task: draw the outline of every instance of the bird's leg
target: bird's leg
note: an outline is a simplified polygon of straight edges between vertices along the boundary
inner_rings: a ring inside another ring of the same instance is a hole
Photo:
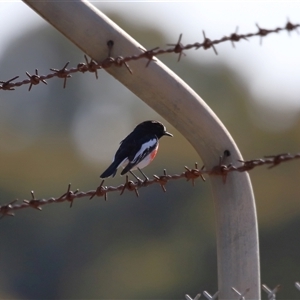
[[[129,171],[132,176],[136,178],[135,179],[139,182],[142,182],[144,180],[142,180],[131,171]]]
[[[141,174],[142,174],[145,179],[145,181],[148,181],[149,179],[141,169],[137,167],[137,168]]]

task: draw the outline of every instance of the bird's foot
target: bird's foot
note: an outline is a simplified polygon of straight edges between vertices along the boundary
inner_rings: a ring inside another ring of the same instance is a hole
[[[129,171],[132,176],[139,182],[137,183],[143,183],[143,180],[141,179],[131,171]]]
[[[149,179],[143,171],[139,168],[137,168],[139,171],[143,176],[145,178],[143,182],[145,182],[149,181]]]

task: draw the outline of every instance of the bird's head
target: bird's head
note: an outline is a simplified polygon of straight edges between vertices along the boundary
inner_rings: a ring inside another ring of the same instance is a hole
[[[166,131],[166,127],[160,122],[159,121],[149,120],[150,121],[145,121],[137,125],[134,130],[139,131],[140,131],[151,134],[155,134],[159,140],[162,136],[168,136],[173,137],[173,134],[170,133]]]

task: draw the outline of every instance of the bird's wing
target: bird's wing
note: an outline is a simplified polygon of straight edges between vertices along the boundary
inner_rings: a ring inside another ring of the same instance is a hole
[[[125,162],[132,151],[135,151],[135,144],[129,141],[128,136],[122,141],[121,141],[120,145],[113,159],[113,161],[109,167],[99,176],[102,178],[113,176],[113,178],[116,174],[117,170],[121,164],[122,165]]]
[[[152,134],[150,135],[146,135],[141,139],[135,143],[134,150],[133,148],[128,158],[129,162],[126,166],[121,173],[123,175],[129,171],[134,167],[137,165],[148,155],[157,147],[158,140],[156,136]]]

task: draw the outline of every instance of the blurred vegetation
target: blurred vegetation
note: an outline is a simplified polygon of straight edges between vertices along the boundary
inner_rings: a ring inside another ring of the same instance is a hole
[[[183,299],[186,292],[192,296],[204,290],[214,293],[217,289],[217,275],[214,213],[209,184],[198,181],[194,188],[183,180],[169,183],[165,194],[158,185],[141,190],[139,198],[127,191],[121,198],[117,193],[110,194],[107,203],[102,199],[76,200],[71,210],[67,204],[45,206],[42,213],[34,210],[18,211],[16,218],[2,218],[0,233],[0,298],[29,299],[92,299]],[[119,142],[137,123],[146,119],[160,119],[174,135],[173,139],[162,139],[158,158],[145,170],[148,175],[161,174],[164,167],[171,173],[182,172],[184,165],[193,166],[195,161],[202,162],[181,134],[105,72],[100,72],[98,81],[92,74],[78,74],[68,81],[66,90],[62,88],[63,82],[57,79],[50,80],[47,85],[34,86],[30,93],[26,87],[17,88],[14,92],[0,92],[0,205],[17,198],[29,198],[32,189],[38,197],[58,196],[63,193],[70,181],[74,189],[87,190],[95,188],[100,182],[99,175],[110,162]],[[204,63],[205,52],[199,52],[199,60],[195,61],[185,58],[178,64],[175,55],[165,55],[160,58],[202,96],[223,122],[239,146],[245,159],[259,158],[265,155],[286,152],[296,153],[300,150],[299,120],[284,131],[268,131],[260,125],[272,115],[272,108],[266,112],[255,104],[241,75],[226,65],[208,65]],[[277,299],[300,297],[293,285],[300,277],[300,243],[298,239],[299,213],[299,161],[282,164],[271,171],[263,167],[250,172],[256,197],[261,245],[262,281],[272,288],[280,282],[283,288]],[[83,60],[83,54],[54,29],[46,25],[16,37],[0,60],[1,79],[6,79],[38,69],[40,74],[46,74],[50,68],[60,68],[69,60],[73,66]],[[148,48],[165,45],[168,39],[163,32],[126,23],[120,16],[109,14],[112,19]],[[125,180],[118,176],[105,182],[115,186]]]

